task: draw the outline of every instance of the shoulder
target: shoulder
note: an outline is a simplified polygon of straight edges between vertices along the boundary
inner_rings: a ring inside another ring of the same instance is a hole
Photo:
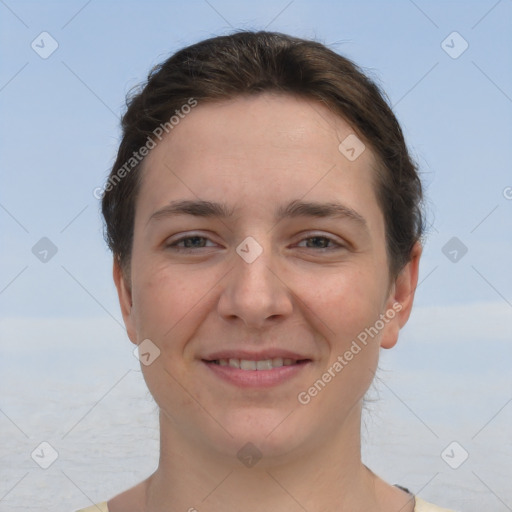
[[[419,497],[415,497],[415,505],[414,512],[456,512],[449,509],[439,507],[430,503],[425,501]],[[77,512],[109,512],[108,509],[107,502],[102,502],[86,508],[75,511]]]
[[[419,497],[415,497],[415,505],[414,512],[456,512],[454,510],[439,507],[430,503],[425,501]]]
[[[415,503],[416,501],[414,512],[456,512],[451,510],[439,507],[423,500],[421,498],[415,497]],[[92,506],[82,509],[75,511],[78,512],[108,512],[107,502],[102,502]]]
[[[86,508],[75,511],[77,512],[108,512],[108,509],[107,502],[103,502],[96,504]]]

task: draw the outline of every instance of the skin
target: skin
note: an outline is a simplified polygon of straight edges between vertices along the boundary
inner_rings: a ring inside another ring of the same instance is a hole
[[[262,511],[413,511],[411,496],[383,481],[362,464],[360,448],[361,402],[376,372],[380,348],[392,349],[410,313],[417,283],[421,245],[414,245],[410,261],[395,280],[389,276],[384,221],[373,187],[375,158],[369,146],[355,161],[350,161],[337,149],[340,142],[355,131],[343,120],[318,103],[286,95],[268,94],[197,106],[145,159],[141,189],[137,199],[131,267],[126,274],[114,263],[114,278],[128,335],[135,345],[148,338],[160,349],[160,356],[149,366],[141,365],[146,383],[160,409],[161,452],[158,469],[147,480],[107,502],[110,512],[171,511]],[[294,377],[270,390],[242,389],[219,380],[200,359],[213,350],[230,349],[262,350],[273,347],[291,349],[313,360]],[[350,348],[353,340],[397,302],[402,307],[351,361],[306,406],[298,403],[297,394],[309,388]],[[365,219],[365,226],[349,218],[305,217],[274,219],[274,208],[294,200],[342,203]],[[230,218],[206,218],[188,215],[150,217],[172,201],[183,199],[223,202],[235,211]],[[254,262],[246,263],[235,250],[247,236],[253,237],[264,251]],[[236,454],[249,440],[261,451],[262,459],[250,469],[242,465]],[[171,245],[184,236],[206,237],[189,241],[191,250],[181,252]]]

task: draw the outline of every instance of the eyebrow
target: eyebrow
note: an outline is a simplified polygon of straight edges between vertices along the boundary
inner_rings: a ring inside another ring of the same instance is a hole
[[[322,218],[327,217],[348,219],[358,224],[362,227],[367,228],[367,223],[364,217],[354,210],[338,202],[310,202],[294,200],[286,205],[282,205],[275,210],[275,220],[278,221],[288,218],[305,217]],[[233,216],[236,208],[230,207],[223,203],[214,202],[202,200],[177,200],[154,212],[148,220],[148,223],[153,220],[180,215],[188,215],[207,218],[217,218],[226,219]]]

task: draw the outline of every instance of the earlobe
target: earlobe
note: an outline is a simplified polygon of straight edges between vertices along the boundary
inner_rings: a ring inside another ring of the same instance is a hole
[[[121,310],[128,336],[133,343],[137,344],[136,334],[133,315],[133,307],[131,286],[126,277],[117,258],[114,256],[113,269],[113,277],[117,292]]]
[[[422,247],[420,243],[416,242],[411,251],[411,257],[409,261],[403,268],[393,284],[386,306],[387,312],[393,310],[395,314],[387,326],[381,338],[381,348],[392,348],[398,340],[399,331],[407,322],[411,313],[419,274],[419,263],[422,251]]]

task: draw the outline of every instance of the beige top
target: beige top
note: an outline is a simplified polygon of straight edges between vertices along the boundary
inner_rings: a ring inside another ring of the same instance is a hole
[[[415,497],[416,504],[413,512],[456,512],[449,509],[439,507],[425,501],[420,498]],[[76,511],[77,512],[108,512],[107,502],[102,502],[95,505]]]
[[[439,507],[423,500],[421,498],[415,497],[415,505],[414,512],[456,512],[454,510]]]
[[[108,512],[107,502],[102,502],[83,509],[81,509],[75,512]]]

